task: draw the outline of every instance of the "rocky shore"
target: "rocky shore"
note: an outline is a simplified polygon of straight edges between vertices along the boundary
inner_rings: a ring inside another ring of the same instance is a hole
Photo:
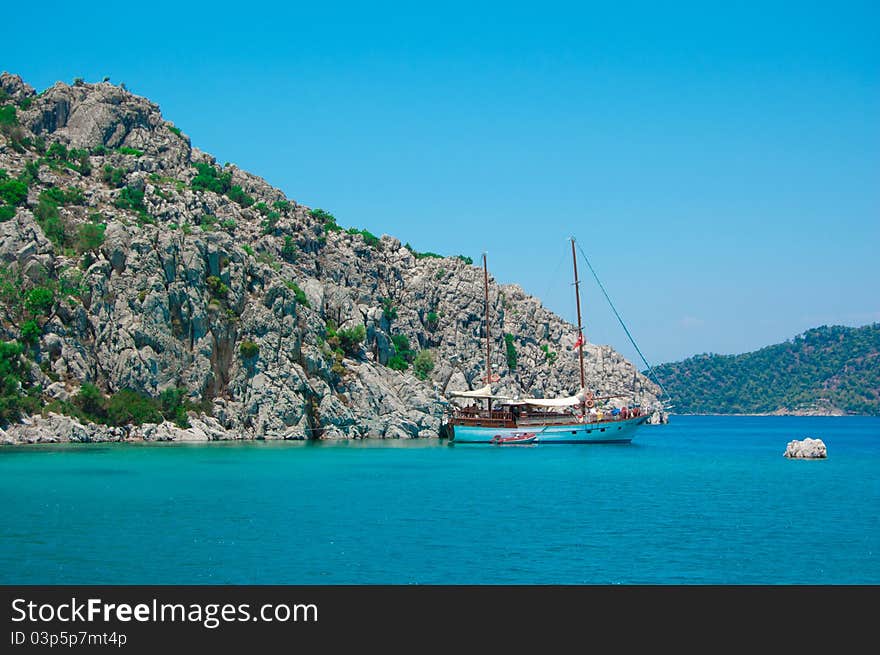
[[[19,407],[17,418],[7,415],[0,442],[83,441],[437,437],[448,392],[483,385],[483,273],[463,257],[419,253],[391,236],[340,228],[332,214],[300,205],[262,179],[194,148],[185,133],[163,117],[157,105],[110,83],[59,83],[38,94],[16,75],[0,74],[0,163],[3,200],[0,229],[0,340],[20,346],[21,354],[6,353],[10,370],[20,371],[17,389],[7,389],[9,407]],[[499,393],[552,397],[576,392],[578,373],[573,343],[576,330],[519,287],[490,281],[494,371],[500,373]],[[107,402],[125,389],[155,400],[168,390],[182,390],[184,407],[175,420],[116,425],[86,419],[81,385],[95,385]],[[626,392],[645,407],[656,409],[656,387],[611,347],[587,344],[588,383],[601,394]]]

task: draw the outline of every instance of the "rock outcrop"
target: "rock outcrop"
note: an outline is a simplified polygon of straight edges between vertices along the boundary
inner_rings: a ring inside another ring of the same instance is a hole
[[[191,404],[188,429],[161,424],[109,428],[49,412],[6,427],[5,441],[160,439],[284,439],[435,436],[440,432],[443,406],[449,390],[483,386],[483,272],[461,258],[417,253],[394,238],[339,228],[330,214],[300,205],[263,180],[192,147],[188,137],[163,117],[156,105],[113,84],[59,83],[38,95],[16,75],[0,74],[0,103],[14,108],[14,123],[0,135],[0,170],[27,184],[27,194],[0,225],[0,263],[4,277],[22,296],[40,286],[54,290],[54,303],[38,315],[7,296],[0,310],[0,338],[22,340],[25,320],[34,319],[40,332],[26,350],[31,385],[49,411],[71,401],[86,381],[109,395],[127,388],[154,398],[167,389],[184,388]],[[498,392],[550,397],[575,393],[578,378],[574,328],[516,286],[490,283],[493,371],[500,373]],[[656,408],[656,387],[609,346],[586,345],[588,384],[602,394],[624,392],[647,408]],[[507,360],[505,334],[516,352],[516,365]],[[412,361],[420,353],[434,363],[415,368]]]
[[[784,455],[785,458],[804,459],[823,459],[827,458],[827,449],[825,443],[820,439],[806,438],[802,440],[794,440],[788,443]]]

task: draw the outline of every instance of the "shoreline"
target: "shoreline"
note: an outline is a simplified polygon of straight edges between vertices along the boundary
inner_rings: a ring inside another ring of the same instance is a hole
[[[310,443],[370,442],[425,441],[437,442],[446,441],[448,437],[438,434],[423,435],[408,437],[378,435],[361,435],[354,437],[322,437],[314,438],[255,435],[230,431],[207,434],[198,428],[205,426],[201,423],[197,428],[181,429],[167,422],[163,424],[148,424],[93,433],[88,430],[76,431],[65,431],[71,424],[51,426],[44,423],[35,430],[13,437],[6,430],[0,429],[0,447],[84,444],[186,444],[237,443],[278,443],[287,442]],[[869,418],[880,419],[880,416],[859,414],[841,415],[813,414],[670,414],[669,417],[776,417],[780,418],[801,417],[826,418]]]
[[[669,412],[669,416],[697,416],[728,417],[816,417],[839,418],[853,417],[874,418],[880,418],[880,415],[872,414],[821,413],[801,413],[797,412],[785,413],[772,412],[762,413],[681,413]]]

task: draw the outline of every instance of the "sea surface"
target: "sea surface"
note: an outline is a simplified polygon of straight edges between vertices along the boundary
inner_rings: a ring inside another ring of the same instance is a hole
[[[32,584],[343,584],[587,583],[592,584],[805,584],[880,583],[880,419],[860,417],[672,417],[669,425],[642,427],[632,445],[450,445],[440,440],[393,441],[371,440],[338,443],[86,444],[3,447],[0,454],[0,584]],[[826,461],[798,461],[782,458],[787,441],[808,436],[823,438],[830,454]]]

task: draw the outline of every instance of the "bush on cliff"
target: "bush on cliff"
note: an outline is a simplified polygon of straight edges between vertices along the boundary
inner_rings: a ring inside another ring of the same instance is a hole
[[[0,200],[11,206],[21,205],[27,199],[28,189],[28,185],[18,179],[3,179],[7,176],[4,170],[0,176]]]
[[[306,307],[310,307],[308,299],[304,291],[298,286],[296,282],[292,281],[287,281],[285,284],[294,294],[295,299],[298,304]]]
[[[237,203],[242,207],[246,208],[254,204],[254,199],[243,190],[241,186],[235,185],[227,191],[227,197]]]
[[[36,287],[28,292],[25,302],[25,307],[32,316],[48,315],[54,303],[55,297],[53,290],[46,287]]]
[[[94,385],[90,383],[83,383],[80,388],[79,392],[73,398],[72,402],[82,413],[81,418],[85,418],[97,422],[103,422],[106,420],[107,400],[98,388]]]
[[[508,367],[511,371],[516,370],[518,358],[514,342],[515,336],[508,333],[503,335],[506,346],[506,355]]]
[[[312,218],[323,224],[325,230],[329,232],[335,232],[342,231],[342,228],[336,222],[335,216],[331,213],[319,208],[315,209],[311,209],[309,213]]]
[[[112,425],[121,426],[128,424],[140,425],[144,423],[161,423],[164,418],[158,408],[155,400],[130,389],[123,389],[113,395],[107,404],[107,419]]]
[[[169,388],[162,392],[157,399],[131,389],[124,389],[108,397],[103,394],[98,387],[90,383],[83,383],[77,395],[68,403],[53,403],[51,408],[76,417],[81,421],[120,426],[129,424],[140,425],[144,423],[160,423],[164,419],[172,421],[179,427],[184,428],[189,427],[187,411],[197,406],[187,398],[187,390],[181,387]]]
[[[228,191],[231,185],[231,173],[220,173],[215,167],[205,163],[197,162],[192,165],[199,171],[191,183],[191,188],[196,191],[205,190],[211,191],[222,195]]]
[[[259,346],[255,343],[251,341],[247,340],[241,343],[239,347],[239,352],[242,358],[247,360],[253,358],[257,356],[259,352]]]
[[[435,364],[433,356],[431,352],[427,350],[421,350],[416,356],[413,362],[414,371],[417,377],[421,380],[426,380],[434,368]]]
[[[102,180],[107,184],[115,188],[119,188],[123,186],[127,171],[123,168],[116,168],[108,164],[103,167],[102,172]]]
[[[103,243],[106,225],[95,221],[82,224],[78,227],[77,233],[76,250],[81,254],[85,252],[98,250]]]
[[[21,343],[13,342],[0,342],[0,424],[6,424],[11,421],[17,420],[22,414],[29,414],[39,410],[39,386],[31,388],[29,382],[29,365],[23,356],[24,348]]]
[[[337,330],[336,335],[338,336],[340,345],[345,354],[353,357],[359,355],[361,346],[366,336],[366,331],[364,325],[360,324],[352,328]]]

